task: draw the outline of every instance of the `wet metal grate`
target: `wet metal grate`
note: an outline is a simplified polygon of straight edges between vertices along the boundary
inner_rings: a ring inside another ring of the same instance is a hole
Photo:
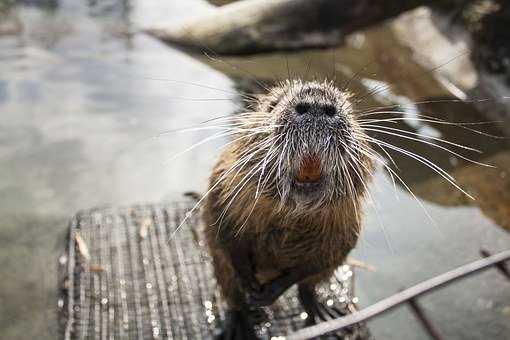
[[[178,232],[174,233],[193,203],[186,202],[163,205],[144,205],[115,209],[111,208],[99,209],[79,213],[72,219],[69,229],[67,248],[59,260],[61,297],[58,302],[62,339],[212,339],[224,316],[224,307],[220,302],[211,264],[201,237],[199,216],[191,216],[188,221]],[[305,326],[306,314],[299,306],[295,289],[291,289],[272,307],[253,313],[253,323],[261,339],[269,339],[287,334]],[[345,265],[338,269],[330,282],[319,288],[319,294],[324,303],[334,305],[347,315],[354,311],[356,299],[352,294],[353,272],[349,266]],[[356,325],[340,332],[335,338],[356,339],[367,339],[371,337],[365,325]]]

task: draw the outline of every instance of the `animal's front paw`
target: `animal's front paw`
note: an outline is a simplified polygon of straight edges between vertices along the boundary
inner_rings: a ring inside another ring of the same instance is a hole
[[[259,339],[256,335],[252,325],[249,320],[249,316],[247,315],[245,311],[235,311],[231,310],[226,312],[226,316],[225,320],[222,324],[220,329],[218,329],[214,340],[257,340]]]
[[[278,283],[274,282],[269,284],[261,285],[258,290],[252,290],[248,292],[247,297],[247,302],[250,306],[255,307],[259,307],[268,306],[274,303],[279,296],[283,293],[284,289]]]

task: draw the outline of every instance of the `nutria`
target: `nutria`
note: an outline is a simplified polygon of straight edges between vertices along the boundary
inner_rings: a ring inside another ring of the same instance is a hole
[[[203,210],[206,238],[214,264],[215,274],[223,297],[229,308],[226,327],[219,337],[223,339],[250,339],[256,337],[247,320],[247,310],[251,307],[271,305],[290,285],[298,284],[299,298],[312,323],[321,317],[319,309],[328,307],[319,305],[315,297],[315,285],[329,278],[356,244],[361,228],[362,206],[373,167],[371,153],[366,136],[354,116],[349,94],[336,88],[332,82],[307,82],[292,80],[280,84],[258,98],[252,111],[237,116],[232,124],[238,132],[220,156],[210,179],[210,186]]]

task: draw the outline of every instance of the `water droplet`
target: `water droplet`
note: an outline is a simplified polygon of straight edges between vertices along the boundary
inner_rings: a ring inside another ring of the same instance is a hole
[[[210,301],[205,301],[204,304],[205,308],[208,309],[212,309],[212,302]]]
[[[358,303],[359,300],[358,297],[354,297],[353,299],[352,297],[352,302],[354,303]]]
[[[108,299],[107,298],[103,298],[102,297],[101,302],[102,305],[106,305],[108,303]]]
[[[58,299],[58,300],[57,304],[58,308],[63,308],[64,304],[64,300],[62,299]]]
[[[334,302],[333,301],[332,299],[328,299],[326,302],[327,306],[332,306]]]
[[[155,338],[159,338],[160,331],[158,327],[154,327],[153,330],[153,337]]]
[[[64,255],[59,258],[59,262],[61,265],[65,265],[67,262],[67,256]]]
[[[308,314],[306,312],[302,312],[300,315],[300,317],[303,321],[304,320],[308,318]]]
[[[334,291],[337,287],[337,285],[333,283],[333,284],[330,285],[330,289]]]
[[[152,284],[150,283],[146,283],[146,288],[148,289],[152,289]]]

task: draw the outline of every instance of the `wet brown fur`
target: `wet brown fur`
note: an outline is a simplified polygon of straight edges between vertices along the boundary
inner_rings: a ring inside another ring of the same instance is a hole
[[[214,169],[210,179],[210,188],[214,187],[206,198],[203,212],[206,239],[214,262],[215,275],[224,298],[231,308],[238,308],[242,302],[244,289],[236,276],[231,258],[248,247],[254,261],[256,277],[260,284],[271,281],[287,269],[300,265],[305,265],[320,269],[317,274],[305,279],[305,283],[313,287],[319,282],[328,279],[337,267],[343,263],[351,249],[355,246],[361,229],[362,209],[365,193],[365,189],[359,176],[367,183],[371,177],[372,162],[363,157],[364,167],[360,174],[350,173],[351,179],[356,190],[356,195],[348,195],[323,206],[297,213],[294,206],[281,203],[278,197],[270,194],[270,190],[264,190],[256,201],[257,181],[250,181],[240,192],[230,206],[226,209],[233,190],[249,169],[243,170],[239,173],[233,172],[224,178],[216,185],[221,178],[257,140],[256,136],[231,144],[222,154]],[[274,100],[274,93],[282,93],[282,88],[277,88],[269,95],[262,98],[258,106],[259,110],[268,111],[268,103]],[[354,123],[355,130],[360,128]]]

